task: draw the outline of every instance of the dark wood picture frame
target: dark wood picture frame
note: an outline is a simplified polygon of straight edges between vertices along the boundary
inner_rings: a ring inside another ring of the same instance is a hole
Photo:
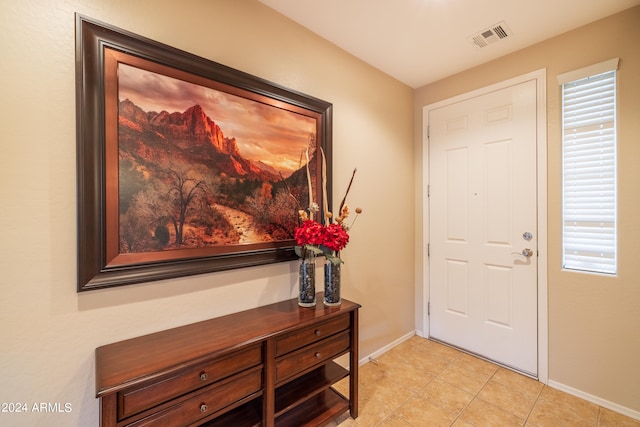
[[[295,241],[291,238],[269,242],[259,242],[221,247],[177,248],[171,251],[146,252],[141,254],[120,254],[120,224],[118,204],[119,196],[118,124],[119,118],[118,73],[113,71],[113,58],[127,58],[147,64],[153,64],[153,71],[163,75],[167,69],[173,77],[182,78],[274,108],[315,119],[315,147],[323,149],[326,165],[327,206],[331,201],[332,116],[332,105],[325,101],[296,92],[259,78],[206,59],[80,15],[76,13],[76,113],[77,129],[78,291],[90,290],[293,260],[297,258],[294,252]],[[313,155],[312,175],[314,186],[314,201],[323,206],[321,186],[322,156]]]

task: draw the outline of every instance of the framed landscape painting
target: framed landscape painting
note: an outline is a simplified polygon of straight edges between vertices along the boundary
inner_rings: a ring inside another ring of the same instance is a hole
[[[310,206],[309,189],[315,202],[322,206],[322,168],[325,161],[328,195],[331,187],[331,104],[296,92],[214,62],[81,16],[76,15],[76,30],[78,217],[78,290],[81,291],[291,260],[295,259],[293,234],[298,224],[298,210]]]

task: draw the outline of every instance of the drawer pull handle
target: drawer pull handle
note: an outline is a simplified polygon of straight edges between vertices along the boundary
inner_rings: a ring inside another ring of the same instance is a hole
[[[202,403],[200,406],[200,409],[201,413],[205,413],[207,410],[208,409],[206,404]]]
[[[321,330],[317,329],[316,329],[314,333],[316,336],[320,337],[322,334]]]
[[[321,358],[321,354],[320,352],[316,352],[315,355],[316,359],[320,359]]]
[[[200,375],[200,380],[202,381],[206,381],[208,378],[208,374],[206,372],[202,372]]]

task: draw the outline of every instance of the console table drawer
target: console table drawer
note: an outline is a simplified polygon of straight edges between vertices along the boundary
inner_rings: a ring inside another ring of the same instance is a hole
[[[276,384],[296,374],[304,371],[314,366],[323,361],[331,359],[350,349],[350,337],[348,332],[345,332],[317,343],[292,353],[276,361]]]
[[[308,327],[282,337],[276,340],[276,356],[280,356],[297,349],[313,343],[334,334],[348,329],[350,325],[350,320],[348,315],[344,315],[331,320]]]
[[[257,368],[239,374],[232,378],[210,386],[206,388],[200,393],[178,404],[151,416],[125,426],[130,427],[159,427],[189,425],[222,409],[262,389],[262,368]]]
[[[212,360],[178,372],[174,375],[161,380],[146,383],[134,388],[130,388],[118,393],[118,418],[121,420],[130,416],[177,397],[206,386],[248,368],[262,363],[262,347],[257,344],[242,351],[218,359]]]

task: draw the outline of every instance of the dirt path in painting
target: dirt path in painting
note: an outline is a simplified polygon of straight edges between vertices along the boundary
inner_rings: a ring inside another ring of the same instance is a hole
[[[226,217],[229,222],[240,236],[239,244],[248,243],[253,243],[271,241],[272,239],[268,234],[257,231],[252,224],[253,223],[252,216],[246,213],[223,205],[215,204],[214,207]]]

